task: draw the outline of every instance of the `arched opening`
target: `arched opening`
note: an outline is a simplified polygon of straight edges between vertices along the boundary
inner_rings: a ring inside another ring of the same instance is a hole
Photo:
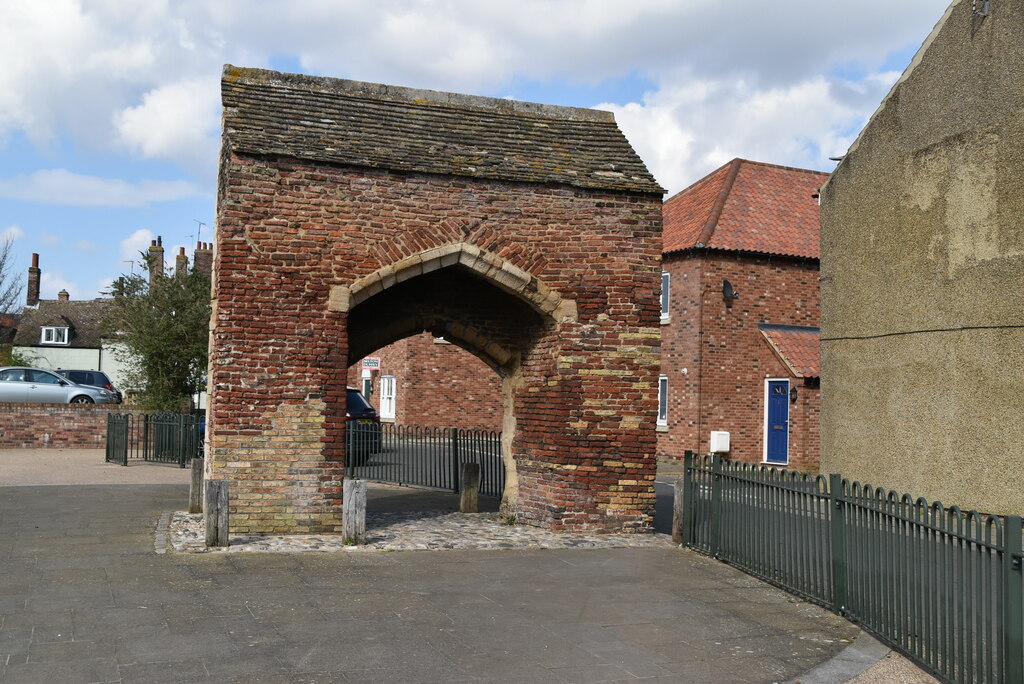
[[[512,286],[495,280],[495,273],[513,272],[491,254],[487,259],[475,258],[473,263],[490,265],[486,271],[468,266],[460,261],[424,271],[414,266],[395,271],[394,280],[385,286],[380,279],[362,281],[379,283],[372,287],[353,288],[348,315],[349,366],[397,341],[426,332],[468,352],[492,369],[501,379],[502,415],[500,429],[505,481],[502,509],[508,513],[514,510],[518,489],[514,448],[517,422],[516,389],[521,384],[519,374],[522,360],[555,324],[551,312],[572,310],[572,306],[550,289],[532,279],[528,292],[544,294],[530,299],[523,295],[525,278]],[[414,268],[418,273],[408,276],[409,268]]]

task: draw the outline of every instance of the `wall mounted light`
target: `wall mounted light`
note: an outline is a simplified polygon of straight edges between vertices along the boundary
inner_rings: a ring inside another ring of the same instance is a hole
[[[789,394],[790,402],[796,404],[798,397],[798,392],[796,386],[790,388]]]
[[[732,285],[728,280],[723,280],[722,291],[724,299],[728,302],[738,299],[739,295],[738,291],[735,290]]]

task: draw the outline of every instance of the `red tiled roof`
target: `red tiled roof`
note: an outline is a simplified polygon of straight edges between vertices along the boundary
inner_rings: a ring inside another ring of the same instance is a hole
[[[744,251],[819,259],[819,204],[813,196],[828,177],[827,173],[781,166],[740,159],[735,159],[667,200],[663,209],[663,254],[699,247],[732,251]]]
[[[775,352],[796,377],[820,377],[819,327],[784,325],[762,324],[758,328]]]

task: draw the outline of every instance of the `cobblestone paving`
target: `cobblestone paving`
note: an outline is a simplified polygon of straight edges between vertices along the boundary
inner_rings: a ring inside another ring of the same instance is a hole
[[[407,512],[367,514],[367,544],[362,546],[345,546],[338,535],[233,536],[227,548],[206,548],[202,515],[178,511],[170,517],[169,530],[165,527],[167,516],[163,516],[156,532],[157,547],[162,534],[168,538],[173,551],[190,553],[223,552],[352,552],[408,550],[471,549],[652,548],[665,548],[673,546],[669,537],[659,534],[634,534],[592,535],[554,532],[527,526],[506,524],[497,513],[479,513],[475,514]]]

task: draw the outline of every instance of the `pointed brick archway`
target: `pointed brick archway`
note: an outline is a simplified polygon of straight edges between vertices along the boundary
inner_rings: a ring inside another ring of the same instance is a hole
[[[502,506],[520,522],[558,529],[613,531],[649,529],[654,501],[656,399],[659,353],[661,191],[607,113],[227,67],[223,78],[224,118],[214,285],[207,476],[232,482],[232,533],[332,532],[340,529],[344,452],[346,367],[353,361],[396,340],[426,330],[445,336],[489,363],[504,379],[506,456],[513,479]]]

